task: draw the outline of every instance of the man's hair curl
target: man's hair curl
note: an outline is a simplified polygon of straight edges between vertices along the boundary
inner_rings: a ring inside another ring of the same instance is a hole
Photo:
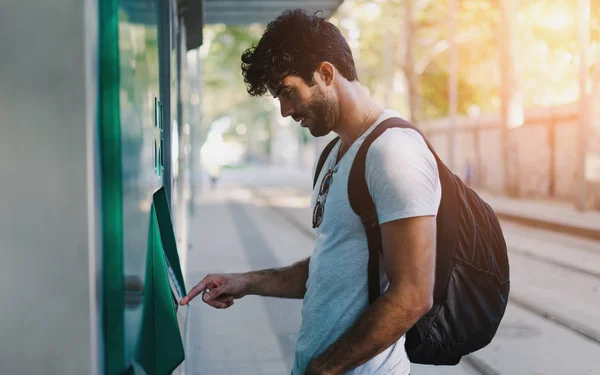
[[[352,54],[349,46],[338,28],[316,13],[312,15],[301,9],[284,11],[280,16],[268,24],[258,44],[251,47],[243,53],[241,66],[248,93],[253,96],[260,96],[265,94],[269,87],[277,89],[285,77],[289,75],[296,75],[302,78],[308,85],[314,85],[313,74],[321,62],[328,61],[336,67],[340,74],[350,81],[358,79]]]

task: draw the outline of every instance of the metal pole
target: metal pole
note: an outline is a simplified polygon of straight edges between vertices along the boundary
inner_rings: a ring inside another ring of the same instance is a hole
[[[177,126],[179,141],[178,155],[174,156],[178,158],[178,168],[176,186],[178,193],[179,199],[183,201],[184,185],[183,187],[185,168],[185,151],[187,135],[184,134],[183,113],[182,86],[182,71],[183,65],[182,60],[184,51],[183,40],[184,42],[183,20],[179,20],[177,23],[176,56],[176,63],[177,67],[176,72],[177,104]]]
[[[190,143],[190,158],[189,167],[190,189],[190,207],[189,205],[190,214],[193,214],[196,184],[196,169],[198,155],[196,151],[196,146],[197,128],[199,125],[199,92],[198,88],[199,72],[199,51],[197,50],[190,54],[191,57],[188,66],[188,77],[190,84],[190,133],[189,137]]]
[[[590,38],[590,0],[578,0],[578,32],[580,65],[579,78],[579,89],[580,93],[579,102],[579,150],[578,159],[579,181],[579,192],[577,206],[578,210],[585,210],[587,205],[587,195],[586,166],[588,125],[589,113],[589,103],[587,90],[588,76],[588,50]]]
[[[456,44],[456,16],[455,16],[457,9],[456,4],[456,0],[448,0],[449,10],[449,43],[450,61],[449,84],[449,120],[450,124],[449,139],[449,158],[448,162],[451,170],[456,169],[455,158],[456,119],[458,107],[458,58]]]
[[[193,168],[190,174],[192,181],[192,192],[200,191],[203,187],[203,175],[200,149],[202,144],[202,140],[204,136],[203,123],[203,89],[202,85],[203,67],[203,58],[199,48],[194,54],[193,59],[194,63],[193,76],[191,80],[191,93],[193,114],[192,117],[191,135],[190,135],[192,144],[191,147],[192,151],[191,154]]]

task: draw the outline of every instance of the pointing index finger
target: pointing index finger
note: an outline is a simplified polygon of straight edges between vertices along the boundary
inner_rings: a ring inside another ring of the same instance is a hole
[[[205,291],[207,282],[205,277],[200,283],[199,283],[194,287],[191,290],[180,302],[181,307],[182,306],[188,303],[198,295],[203,292]]]

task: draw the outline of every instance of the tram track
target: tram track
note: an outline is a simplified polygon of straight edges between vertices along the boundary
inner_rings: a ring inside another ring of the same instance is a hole
[[[513,295],[509,297],[509,302],[521,308],[571,331],[579,336],[596,344],[600,345],[600,332],[590,327],[580,323],[561,314],[547,310],[527,301],[527,299],[520,296],[515,296],[513,292]]]
[[[529,251],[512,247],[510,251],[512,254],[516,254],[533,260],[542,263],[548,264],[554,266],[576,273],[580,274],[584,274],[590,277],[600,280],[600,271],[592,270],[576,266],[577,265],[567,264],[551,258],[547,257],[540,256]]]
[[[568,330],[577,335],[600,346],[600,332],[590,327],[580,323],[561,314],[556,313],[530,302],[524,296],[517,296],[512,293],[508,301],[518,307]],[[257,188],[248,188],[256,198],[262,199],[266,206],[300,232],[312,239],[316,238],[315,233],[306,225],[302,223],[299,219],[283,208],[273,204],[269,198],[259,192]],[[587,275],[593,278],[600,279],[600,272],[586,269],[541,256],[525,250],[519,249],[515,250],[511,249],[512,252],[536,261],[556,266],[567,270],[573,272]],[[472,354],[464,357],[462,361],[474,370],[483,375],[499,375],[500,373],[477,356]]]

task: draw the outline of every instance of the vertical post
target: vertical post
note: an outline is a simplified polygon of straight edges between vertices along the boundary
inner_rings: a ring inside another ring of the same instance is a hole
[[[197,164],[197,168],[194,173],[197,173],[199,189],[203,188],[203,167],[201,162],[200,164],[201,156],[201,147],[204,142],[206,136],[208,124],[205,123],[204,108],[204,86],[203,82],[204,76],[204,61],[205,55],[201,53],[199,48],[197,58],[197,74],[195,83],[197,88],[198,98],[196,117],[197,121],[195,141],[196,143],[196,147],[195,156]]]
[[[579,79],[579,134],[579,149],[578,160],[579,182],[579,193],[576,207],[580,210],[585,210],[587,205],[586,159],[587,155],[587,139],[589,112],[589,103],[587,90],[588,76],[588,52],[590,36],[590,0],[578,0],[577,6],[578,20],[578,40],[580,64]]]
[[[557,123],[555,119],[550,123],[548,141],[548,145],[550,150],[549,171],[549,194],[550,198],[554,198],[556,195],[556,140],[556,131]]]
[[[516,117],[516,111],[520,109],[516,105],[516,98],[517,94],[516,85],[516,77],[514,55],[514,15],[517,9],[518,0],[503,0],[500,4],[501,16],[498,31],[501,43],[500,66],[502,79],[501,88],[501,120],[504,178],[504,193],[509,196],[516,196],[517,184],[515,176],[518,172],[514,170],[516,166],[515,154],[516,150],[513,150],[512,127],[520,125],[521,119]]]
[[[200,93],[199,89],[200,71],[199,49],[189,54],[188,61],[188,77],[190,84],[190,133],[189,137],[190,141],[190,161],[189,165],[190,187],[190,202],[189,211],[193,216],[194,208],[194,199],[196,187],[196,182],[197,164],[199,161],[199,155],[196,149],[197,136],[200,132],[197,131],[200,125]]]
[[[392,47],[392,32],[387,32],[384,36],[384,49],[383,53],[384,59],[384,77],[387,77],[385,84],[384,101],[384,106],[386,109],[390,107],[392,87],[394,79],[394,73],[392,67]]]
[[[163,183],[169,204],[171,204],[172,176],[172,169],[171,120],[171,82],[170,67],[171,45],[171,6],[169,0],[158,0],[158,22],[159,28],[158,32],[159,46],[159,73],[160,99],[162,103],[162,119],[164,139],[163,144]]]
[[[178,19],[176,33],[176,74],[177,104],[177,124],[179,140],[179,144],[178,155],[174,156],[178,158],[178,166],[177,181],[176,185],[179,192],[178,196],[181,197],[184,190],[183,187],[185,163],[185,148],[186,144],[185,140],[187,136],[184,134],[183,113],[182,88],[182,73],[183,65],[182,60],[184,35],[183,34],[183,25],[182,20],[176,17]]]
[[[418,126],[418,113],[419,109],[418,100],[419,100],[418,93],[417,80],[414,69],[414,53],[413,49],[415,32],[414,33],[413,7],[412,0],[404,0],[405,10],[405,18],[404,65],[404,71],[407,83],[408,89],[410,117],[411,122],[414,126]]]
[[[456,15],[457,9],[456,4],[456,0],[448,0],[449,10],[449,44],[450,60],[449,83],[449,120],[450,124],[449,137],[449,157],[448,164],[451,170],[456,168],[455,156],[456,120],[458,105],[458,58],[456,44]]]
[[[125,366],[125,347],[124,288],[123,215],[121,133],[119,92],[120,88],[119,42],[119,4],[117,0],[99,2],[99,67],[98,78],[99,101],[98,114],[101,155],[102,233],[102,272],[104,355],[104,374],[109,375],[121,374]]]

